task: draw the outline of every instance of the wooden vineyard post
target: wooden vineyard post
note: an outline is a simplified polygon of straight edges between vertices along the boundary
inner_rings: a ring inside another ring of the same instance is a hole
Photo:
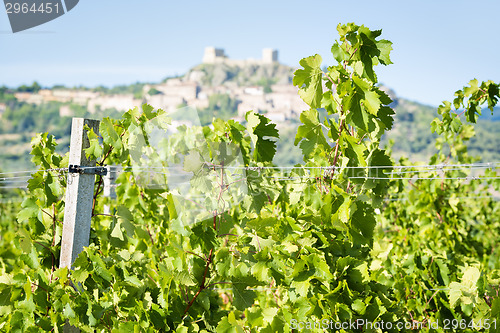
[[[62,239],[60,261],[60,267],[67,267],[70,269],[77,256],[89,242],[93,200],[95,179],[95,170],[88,168],[95,167],[96,161],[87,159],[85,153],[85,149],[89,147],[89,140],[84,129],[85,125],[93,129],[94,133],[98,134],[99,126],[99,121],[95,120],[79,118],[73,118],[72,123],[69,162],[70,166],[68,176]]]
[[[99,121],[95,120],[79,118],[73,118],[72,122],[67,185],[63,228],[60,259],[60,267],[67,267],[70,269],[75,260],[84,247],[89,245],[90,232],[92,213],[95,179],[96,174],[106,175],[106,168],[96,168],[96,160],[87,160],[85,150],[90,144],[85,128],[85,124],[97,134],[99,133]],[[67,322],[62,330],[66,333],[77,333],[81,331]]]

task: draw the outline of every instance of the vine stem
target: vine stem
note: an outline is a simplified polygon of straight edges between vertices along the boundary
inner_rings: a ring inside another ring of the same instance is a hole
[[[54,219],[55,217],[43,209],[40,210],[47,215],[52,219]],[[62,223],[61,221],[56,218],[56,219],[57,222]]]
[[[96,216],[94,214],[97,198],[97,197],[102,191],[101,187],[103,184],[104,180],[102,176],[101,175],[98,184],[97,189],[95,193],[93,198],[92,211],[92,216]],[[106,160],[110,155],[112,152],[114,147],[112,146],[111,145],[108,151],[104,157],[102,158],[101,162],[98,162],[97,164],[102,166]],[[120,138],[122,138],[125,132],[120,135]]]
[[[155,243],[151,232],[148,225],[146,223],[146,229],[149,235],[150,239],[152,243],[152,245],[155,245]]]
[[[99,161],[97,164],[102,166],[106,160],[110,155],[112,152],[114,148],[113,146],[110,146],[110,148],[106,154],[102,159],[100,163]],[[120,136],[120,140],[123,137],[126,132],[125,130]],[[102,139],[102,136],[101,137]]]
[[[97,197],[101,192],[102,191],[101,187],[103,184],[103,178],[104,177],[100,176],[98,186],[93,198],[92,211],[92,217],[95,216],[94,214],[96,203]],[[113,151],[114,147],[110,145],[109,149],[106,154],[102,159],[101,161],[96,163],[98,165],[102,166],[111,154]],[[125,131],[120,135],[120,139],[123,137],[126,132]]]
[[[55,245],[56,237],[56,224],[57,220],[56,211],[55,203],[53,203],[53,236],[52,247],[56,246]]]
[[[97,189],[95,193],[93,198],[92,211],[92,216],[94,216],[95,207],[96,205],[97,197],[101,192],[101,187],[103,183],[103,178],[101,175],[98,184]]]
[[[187,305],[185,310],[183,316],[185,316],[189,310],[203,290],[207,289],[211,285],[207,286],[205,285],[209,272],[210,265],[213,261],[214,249],[212,248],[209,253],[206,259],[206,263],[201,283],[197,291],[191,300]],[[224,164],[222,161],[221,166],[222,166],[220,175],[221,179],[220,188],[218,198],[219,204],[222,199],[222,194],[225,190],[224,185]],[[215,209],[213,217],[213,229],[217,234],[217,219],[218,213]]]
[[[238,235],[234,234],[220,234],[216,236],[218,237],[231,236],[238,237]]]
[[[322,72],[325,77],[332,83],[332,87],[336,88],[335,89],[336,92],[337,88],[337,85],[327,73],[323,72]],[[336,96],[335,98],[335,94],[333,94],[332,95],[339,108],[341,109],[341,104],[339,100],[337,100]],[[333,93],[333,91],[331,92]]]
[[[194,255],[198,257],[204,261],[207,259],[205,258],[204,258],[197,254],[193,252],[189,251],[184,251],[187,253]]]
[[[210,263],[211,265],[213,254],[213,249],[211,249],[206,263],[204,273],[202,279],[202,281],[198,290],[191,300],[188,304],[184,312],[183,316],[185,316],[193,304],[194,302],[203,290],[207,288],[205,285],[205,282],[208,274]]]
[[[333,166],[336,166],[339,155],[339,143],[340,139],[343,129],[344,119],[342,119],[341,122],[340,127],[338,140],[337,138],[336,142],[335,153],[333,162]]]

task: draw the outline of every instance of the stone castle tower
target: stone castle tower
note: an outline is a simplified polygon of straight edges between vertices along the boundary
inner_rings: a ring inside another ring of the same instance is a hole
[[[223,60],[227,58],[223,49],[219,49],[214,47],[206,47],[205,50],[203,58],[203,63],[206,63],[211,64],[223,62]]]
[[[262,59],[249,59],[243,60],[229,59],[225,53],[224,49],[214,47],[210,46],[205,48],[204,55],[202,60],[204,64],[208,64],[223,63],[230,65],[236,65],[238,66],[254,64],[272,64],[278,62],[278,51],[274,49],[268,48],[264,48],[262,52]]]
[[[262,52],[262,62],[265,64],[271,64],[277,62],[278,62],[278,51],[270,48],[264,48]]]

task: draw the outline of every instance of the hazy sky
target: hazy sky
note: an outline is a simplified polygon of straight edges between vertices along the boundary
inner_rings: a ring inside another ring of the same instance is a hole
[[[5,10],[0,10],[0,85],[16,86],[31,83],[36,79],[43,87],[58,84],[87,86],[127,84],[139,81],[157,82],[167,76],[181,74],[201,61],[205,46],[223,47],[230,57],[235,59],[260,58],[262,48],[271,47],[279,50],[279,61],[295,67],[301,58],[317,53],[322,54],[325,66],[334,63],[329,49],[337,36],[337,23],[353,22],[384,31],[382,37],[393,41],[392,65],[378,70],[380,81],[394,89],[399,96],[438,106],[443,99],[452,99],[454,92],[472,79],[500,81],[500,35],[499,30],[500,0],[453,1],[437,0],[403,1],[399,0],[361,1],[281,1],[265,0],[242,1],[98,0],[82,0],[72,11],[55,20],[24,32],[12,34]]]

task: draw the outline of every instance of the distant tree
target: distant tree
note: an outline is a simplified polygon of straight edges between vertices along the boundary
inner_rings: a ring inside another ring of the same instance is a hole
[[[96,87],[92,90],[95,92],[98,92],[107,93],[109,90],[110,89],[102,85],[100,85]]]
[[[275,84],[276,82],[276,80],[271,78],[261,78],[261,79],[257,81],[257,85],[258,85],[264,88],[263,89],[264,93],[271,93],[272,91],[271,85]]]
[[[158,95],[163,93],[155,88],[151,88],[150,90],[149,88],[148,94],[152,96],[154,95]]]
[[[164,83],[171,79],[174,79],[182,77],[181,75],[175,74],[177,75],[169,76],[165,77],[161,82],[162,83]]]
[[[38,92],[42,87],[37,83],[39,82],[34,81],[31,87],[33,93],[34,92]]]
[[[22,85],[16,89],[19,92],[28,92],[35,93],[39,91],[42,88],[35,80],[31,86]]]
[[[10,105],[9,101],[10,102],[12,102],[16,100],[15,97],[9,89],[9,88],[5,86],[1,86],[3,87],[0,87],[0,102]]]

